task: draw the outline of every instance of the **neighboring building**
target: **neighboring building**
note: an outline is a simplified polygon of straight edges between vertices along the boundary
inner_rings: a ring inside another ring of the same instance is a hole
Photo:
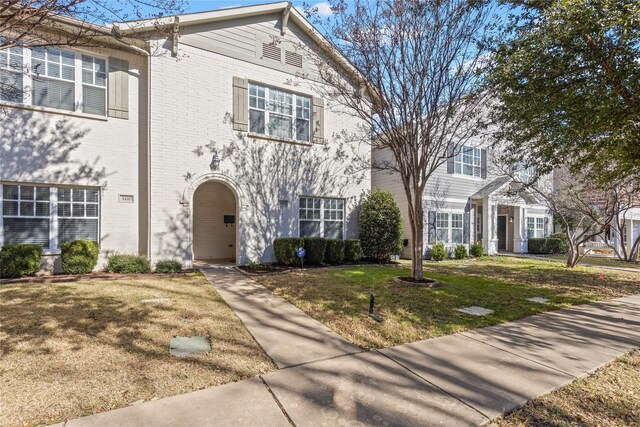
[[[458,156],[449,158],[432,176],[424,194],[425,224],[424,230],[425,256],[429,256],[431,245],[442,241],[451,253],[459,243],[468,246],[476,241],[482,241],[485,253],[496,254],[502,251],[520,253],[527,252],[527,241],[529,237],[544,237],[552,232],[552,217],[548,209],[532,195],[524,191],[518,191],[518,184],[510,177],[496,174],[497,168],[491,162],[491,152],[484,144],[479,143],[463,148]],[[373,170],[372,175],[372,187],[392,191],[404,216],[404,246],[401,257],[411,258],[411,231],[408,219],[408,208],[403,186],[398,174]],[[393,159],[390,151],[385,149],[373,149],[373,162],[380,164]]]
[[[250,260],[273,261],[273,238],[293,236],[320,236],[349,239],[357,236],[357,200],[371,185],[369,173],[355,173],[351,157],[369,158],[369,145],[339,139],[342,131],[359,128],[363,124],[341,107],[323,99],[317,69],[306,53],[316,51],[338,65],[350,79],[355,72],[290,3],[283,2],[184,15],[153,21],[114,24],[113,30],[105,28],[104,48],[18,49],[0,53],[0,79],[23,78],[21,99],[4,99],[7,116],[0,121],[0,188],[2,212],[0,219],[0,245],[19,242],[42,243],[51,263],[58,259],[60,243],[71,239],[91,239],[101,243],[101,267],[108,255],[115,252],[148,254],[154,262],[165,258],[178,259],[188,268],[195,259],[222,259],[244,264]],[[30,72],[23,72],[11,63],[27,67]]]

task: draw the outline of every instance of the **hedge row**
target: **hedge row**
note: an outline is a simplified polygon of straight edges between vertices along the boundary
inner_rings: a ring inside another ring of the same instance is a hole
[[[566,239],[561,238],[557,237],[550,237],[546,238],[528,238],[528,252],[532,254],[566,254],[569,248]]]
[[[305,263],[317,265],[324,263],[335,264],[339,264],[343,262],[356,262],[360,260],[362,256],[362,251],[360,241],[356,240],[327,239],[316,237],[308,238],[279,238],[274,240],[274,251],[277,262],[284,265],[295,266],[300,265],[300,260],[297,256],[297,252],[298,248],[303,247],[306,252],[304,259]]]
[[[42,246],[33,244],[9,244],[2,247],[0,251],[0,278],[13,278],[36,275],[40,270],[41,260],[43,253]],[[62,242],[61,247],[62,270],[67,274],[87,274],[93,271],[97,263],[99,255],[99,247],[96,242],[84,240]],[[125,274],[150,273],[151,268],[149,259],[141,255],[127,255],[115,254],[109,258],[106,271]],[[181,262],[174,260],[161,260],[156,265],[156,273],[176,273],[182,270]]]

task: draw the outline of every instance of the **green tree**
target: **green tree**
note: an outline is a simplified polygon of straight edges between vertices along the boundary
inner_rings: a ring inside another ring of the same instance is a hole
[[[607,182],[626,176],[640,165],[640,2],[633,0],[506,0],[516,7],[510,21],[512,31],[496,45],[489,81],[489,89],[497,95],[495,118],[499,125],[495,136],[499,141],[508,142],[505,155],[512,160],[523,159],[536,166],[538,174],[545,174],[558,165],[568,165],[574,173],[586,167],[594,168],[597,177]]]
[[[359,236],[364,254],[369,257],[382,261],[389,260],[392,255],[396,255],[400,253],[402,246],[402,237],[403,233],[401,212],[391,192],[385,192],[377,189],[368,195],[361,205],[359,220]]]

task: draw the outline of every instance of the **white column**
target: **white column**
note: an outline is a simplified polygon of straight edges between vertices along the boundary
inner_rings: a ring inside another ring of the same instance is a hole
[[[524,210],[521,206],[514,206],[513,236],[513,251],[516,253],[521,253],[526,251],[523,250],[524,238],[524,218],[522,214]]]
[[[489,201],[486,197],[483,199],[482,216],[482,224],[483,222],[482,231],[484,251],[487,255],[490,249],[490,235],[491,237],[490,230],[490,210]]]

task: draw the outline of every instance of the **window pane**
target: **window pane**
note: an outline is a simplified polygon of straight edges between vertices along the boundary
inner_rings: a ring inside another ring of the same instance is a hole
[[[75,84],[72,82],[68,82],[57,80],[53,80],[42,78],[35,78],[33,82],[32,97],[34,105],[61,109],[71,111],[75,111]]]
[[[86,190],[86,201],[89,202],[98,202],[98,191],[96,190]]]
[[[23,102],[23,76],[22,72],[13,72],[6,70],[0,69],[0,85],[2,86],[2,90],[0,90],[0,100],[12,102]]]
[[[84,215],[84,205],[82,204],[75,204],[75,202],[72,206],[72,216],[75,217],[83,217]]]
[[[67,203],[59,203],[58,206],[58,216],[65,217],[70,217],[71,215],[71,204]]]
[[[65,202],[71,201],[71,189],[67,188],[58,188],[58,200],[61,201],[67,201]]]
[[[18,203],[20,202],[14,201],[10,201],[4,200],[3,203],[3,215],[8,216],[18,216]]]
[[[296,119],[296,135],[295,139],[301,141],[309,142],[310,138],[310,131],[309,133],[310,125],[310,121],[308,120]]]
[[[452,243],[462,243],[463,237],[463,233],[462,229],[452,229]]]
[[[18,186],[16,185],[4,185],[3,188],[3,199],[8,199],[17,200],[18,198]]]
[[[36,216],[43,217],[47,217],[50,215],[49,208],[49,202],[37,202],[36,205]]]
[[[20,216],[34,216],[35,212],[34,207],[34,203],[32,202],[20,202]]]
[[[23,200],[34,200],[35,190],[35,188],[31,186],[20,186],[20,199]]]
[[[82,82],[85,83],[89,84],[93,84],[93,72],[90,70],[83,69],[82,72]]]
[[[250,132],[260,134],[265,134],[265,113],[262,111],[250,110]]]
[[[277,138],[290,139],[292,138],[292,118],[271,113],[269,119],[269,134]]]
[[[41,245],[47,249],[49,246],[49,219],[33,218],[4,218],[3,224],[4,238],[4,244],[24,243]]]
[[[300,237],[320,237],[320,222],[316,221],[300,221]]]
[[[73,199],[71,199],[75,202],[84,202],[84,190],[78,189],[73,189],[72,192]]]
[[[49,201],[50,199],[50,192],[48,187],[36,187],[36,200],[43,201]]]
[[[443,228],[441,229],[437,229],[436,233],[437,241],[445,243],[449,243],[448,240],[448,230],[447,228]]]
[[[59,220],[58,231],[58,238],[60,243],[72,240],[85,240],[98,241],[98,219],[64,219]]]
[[[324,237],[330,239],[343,239],[343,221],[324,221]]]
[[[96,204],[87,204],[86,207],[86,217],[98,217],[98,205]]]
[[[105,115],[106,113],[106,89],[102,88],[99,88],[83,85],[83,112],[88,114]]]
[[[73,52],[67,51],[62,51],[62,64],[70,66],[74,66],[75,62],[75,55]]]

